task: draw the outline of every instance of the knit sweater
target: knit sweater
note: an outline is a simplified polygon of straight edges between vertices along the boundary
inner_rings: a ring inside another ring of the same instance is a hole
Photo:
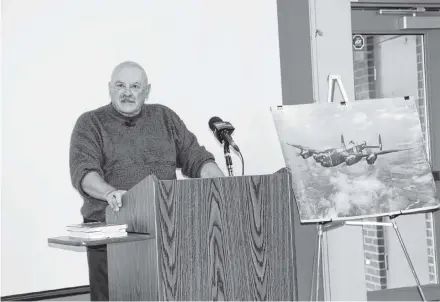
[[[82,197],[84,202],[81,211],[83,217],[90,220],[105,221],[105,209],[108,204],[105,200],[99,200],[88,195],[81,187],[82,180],[88,172],[95,171],[110,185],[120,190],[128,190],[147,176],[153,174],[160,180],[169,180],[176,179],[176,168],[181,168],[184,175],[193,178],[200,177],[201,166],[208,161],[214,161],[214,156],[199,144],[194,134],[187,129],[184,123],[175,112],[165,106],[157,104],[144,104],[140,112],[137,116],[129,118],[117,112],[111,103],[97,109],[83,113],[76,122],[71,136],[70,153],[70,171],[72,184]]]

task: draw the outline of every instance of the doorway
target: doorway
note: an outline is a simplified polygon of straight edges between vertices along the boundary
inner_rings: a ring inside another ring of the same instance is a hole
[[[433,110],[432,102],[439,102],[440,98],[436,90],[431,87],[433,79],[440,71],[432,69],[440,67],[433,63],[432,56],[436,49],[440,49],[440,19],[439,8],[431,7],[428,11],[414,8],[384,9],[372,6],[359,6],[352,9],[353,57],[355,93],[355,100],[410,96],[415,97],[426,145],[427,154],[434,168],[433,157],[440,157],[436,149],[433,155],[431,141],[436,126],[429,109]],[[401,300],[421,300],[414,278],[393,228],[374,226],[363,226],[363,237],[365,278],[368,301]],[[396,219],[402,236],[427,299],[440,301],[439,267],[440,233],[438,226],[440,222],[440,214],[436,212],[402,216]],[[435,26],[434,18],[438,18],[439,28]],[[387,222],[385,218],[376,220]],[[403,20],[412,21],[404,24]],[[424,13],[413,13],[419,11]]]

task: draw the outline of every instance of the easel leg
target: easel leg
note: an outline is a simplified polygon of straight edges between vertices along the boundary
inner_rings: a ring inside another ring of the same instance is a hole
[[[317,227],[318,227],[318,232],[317,245],[315,249],[315,253],[314,257],[313,268],[312,279],[310,293],[310,301],[318,301],[319,299],[320,274],[321,255],[322,245],[322,241],[323,227],[321,223],[319,223]],[[316,286],[315,291],[315,300],[313,300],[313,292],[314,286]]]
[[[397,236],[398,238],[411,270],[417,284],[418,289],[423,301],[426,301],[421,285],[416,272],[409,255],[404,243],[397,225],[397,223],[395,220],[395,216],[390,217],[391,220]]]
[[[315,249],[313,261],[313,265],[311,281],[310,288],[310,301],[313,301],[313,291],[315,284],[315,279],[317,260],[319,240],[319,234],[317,238],[317,243]]]
[[[322,226],[323,225],[319,224],[318,235],[318,248],[317,263],[316,280],[316,284],[315,301],[319,301],[319,294],[320,276],[320,269],[322,250],[322,234],[323,236]]]

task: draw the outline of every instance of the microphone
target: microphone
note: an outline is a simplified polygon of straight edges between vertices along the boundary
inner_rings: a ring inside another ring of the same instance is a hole
[[[125,122],[124,123],[125,126],[130,127],[134,127],[136,123],[134,122],[136,121],[134,121],[130,119],[131,120],[129,120]]]
[[[229,122],[224,122],[221,118],[214,116],[216,117],[212,117],[209,121],[208,124],[210,128],[213,132],[215,136],[219,141],[221,143],[225,142],[232,146],[237,152],[241,152],[239,148],[235,143],[230,135],[232,134],[235,129]]]

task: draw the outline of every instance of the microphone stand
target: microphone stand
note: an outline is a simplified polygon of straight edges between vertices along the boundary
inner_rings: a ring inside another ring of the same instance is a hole
[[[233,168],[232,159],[230,155],[229,143],[225,141],[224,144],[224,154],[226,162],[226,166],[227,166],[229,176],[233,176]]]

